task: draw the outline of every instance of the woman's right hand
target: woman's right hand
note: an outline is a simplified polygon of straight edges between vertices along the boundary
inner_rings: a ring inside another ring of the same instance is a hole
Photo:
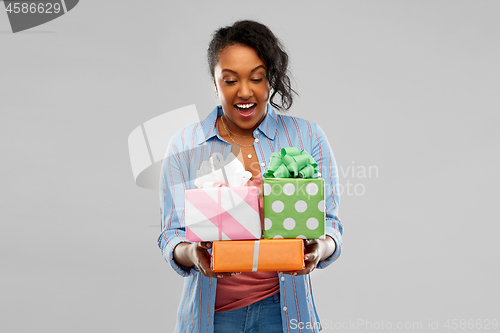
[[[214,278],[223,278],[233,276],[239,274],[239,272],[214,272],[210,267],[210,255],[207,250],[213,247],[211,242],[195,242],[193,243],[179,243],[174,250],[174,259],[178,265],[187,267],[196,266],[203,275]]]

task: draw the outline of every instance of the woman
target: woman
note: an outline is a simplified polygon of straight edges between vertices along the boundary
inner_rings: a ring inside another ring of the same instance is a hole
[[[163,165],[160,187],[162,230],[158,243],[165,258],[179,274],[185,277],[182,298],[178,308],[176,332],[280,332],[319,331],[320,325],[313,301],[309,273],[316,268],[325,268],[339,257],[341,250],[342,225],[338,217],[337,169],[331,149],[323,132],[318,125],[302,119],[276,114],[273,108],[288,110],[293,103],[293,92],[287,72],[288,56],[282,49],[280,42],[266,26],[253,21],[240,21],[216,31],[208,49],[208,62],[220,104],[202,121],[180,130],[170,142]],[[258,185],[269,161],[271,153],[289,146],[294,146],[305,150],[314,157],[325,182],[326,214],[326,240],[305,240],[305,269],[293,272],[238,272],[216,273],[211,270],[208,251],[211,247],[211,242],[191,243],[185,240],[184,219],[184,190],[195,188],[196,173],[202,161],[207,161],[214,152],[221,152],[224,157],[233,152],[253,176],[251,182]]]

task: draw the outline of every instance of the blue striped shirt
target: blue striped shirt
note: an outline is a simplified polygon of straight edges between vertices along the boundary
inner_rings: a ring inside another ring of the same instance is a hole
[[[203,161],[207,161],[214,152],[221,152],[225,159],[231,151],[231,145],[220,137],[215,125],[217,118],[223,114],[222,107],[218,106],[202,121],[188,126],[178,131],[170,141],[163,163],[160,181],[160,208],[162,232],[158,239],[158,244],[165,259],[177,273],[184,277],[184,285],[181,299],[178,307],[177,320],[175,332],[213,332],[213,321],[217,279],[203,276],[196,267],[184,267],[177,264],[173,258],[173,251],[178,243],[187,242],[185,235],[184,190],[195,188],[196,173]],[[326,268],[341,255],[343,226],[338,217],[338,172],[332,151],[325,135],[317,124],[299,118],[278,114],[268,105],[265,117],[253,134],[255,139],[254,146],[263,175],[267,167],[271,153],[278,152],[284,147],[294,146],[307,151],[317,162],[320,173],[325,182],[326,216],[326,234],[332,237],[337,245],[333,255],[318,263],[317,268]],[[319,332],[320,324],[313,300],[310,275],[291,276],[279,273],[280,298],[282,313],[283,332]]]

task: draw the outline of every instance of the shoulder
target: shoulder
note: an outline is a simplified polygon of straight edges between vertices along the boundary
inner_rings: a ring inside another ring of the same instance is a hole
[[[184,137],[190,134],[196,133],[200,132],[202,127],[203,121],[199,121],[190,124],[179,129],[174,135],[175,138],[179,137]]]
[[[183,127],[175,132],[175,133],[172,137],[172,144],[177,147],[186,147],[186,146],[190,147],[194,146],[196,142],[200,140],[203,135],[202,130],[202,125],[203,121],[199,121],[188,125]]]
[[[319,131],[320,133],[319,125],[312,121],[297,117],[278,113],[276,113],[276,120],[278,128],[290,131],[306,132],[310,137]]]
[[[180,145],[192,147],[201,144],[205,140],[207,136],[213,135],[214,130],[218,112],[219,112],[218,107],[216,107],[203,119],[185,126],[178,130],[173,136],[173,141],[175,145]]]

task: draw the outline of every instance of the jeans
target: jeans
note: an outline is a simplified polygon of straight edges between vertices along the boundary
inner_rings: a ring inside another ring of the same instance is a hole
[[[282,332],[281,309],[280,305],[279,292],[272,296],[239,309],[214,314],[214,333],[271,333]]]

